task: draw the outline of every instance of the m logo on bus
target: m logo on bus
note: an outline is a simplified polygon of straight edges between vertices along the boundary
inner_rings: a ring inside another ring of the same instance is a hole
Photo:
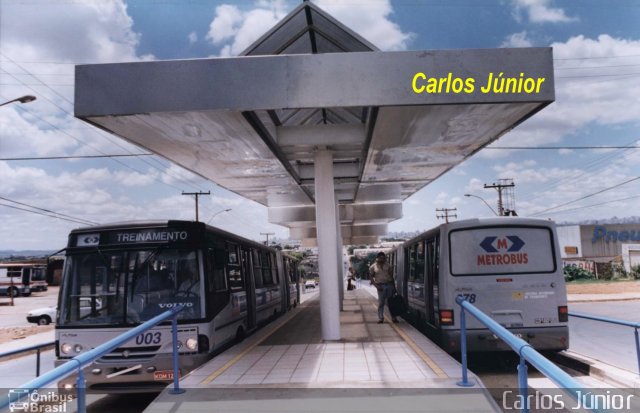
[[[508,252],[516,252],[520,251],[525,244],[518,236],[507,236],[503,238],[499,238],[494,236],[488,236],[479,244],[486,252],[490,253],[494,253],[505,250]],[[509,246],[509,240],[512,245]]]
[[[482,254],[477,256],[477,265],[507,265],[528,264],[528,254],[519,251],[524,247],[525,243],[519,236],[512,235],[503,237],[491,236],[487,236],[481,241],[479,245],[487,254]]]

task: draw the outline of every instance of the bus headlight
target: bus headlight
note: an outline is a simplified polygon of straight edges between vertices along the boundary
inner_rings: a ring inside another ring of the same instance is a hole
[[[67,354],[71,353],[72,349],[72,345],[67,343],[63,343],[60,349],[61,349],[62,353]]]
[[[79,344],[76,344],[74,347],[74,351],[77,353],[79,353],[83,350],[83,346]]]
[[[196,350],[197,348],[198,342],[196,339],[192,338],[188,338],[185,343],[188,350]]]

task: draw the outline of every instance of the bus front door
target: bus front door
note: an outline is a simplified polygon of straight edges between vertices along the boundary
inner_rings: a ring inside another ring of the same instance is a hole
[[[242,248],[242,270],[244,274],[246,296],[247,316],[247,327],[249,331],[253,330],[256,326],[256,307],[255,284],[254,278],[252,272],[253,267],[251,263],[251,257],[250,250]]]

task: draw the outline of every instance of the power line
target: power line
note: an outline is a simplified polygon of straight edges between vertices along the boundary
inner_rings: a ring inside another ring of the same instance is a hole
[[[86,159],[105,158],[126,157],[149,156],[155,155],[151,153],[142,153],[138,154],[132,153],[134,154],[123,154],[101,155],[95,155],[73,156],[62,156],[40,157],[28,157],[6,158],[0,158],[0,161],[19,161],[42,160],[48,160],[71,159]]]
[[[40,215],[49,217],[63,220],[71,222],[78,223],[83,225],[87,225],[87,224],[83,222],[65,218],[35,211],[6,204],[0,202],[0,206],[2,206],[18,210],[20,210]]]
[[[609,56],[587,57],[564,58],[555,58],[552,60],[557,61],[578,60],[589,60],[610,59],[618,58],[635,57],[640,57],[640,54],[636,54],[634,55],[627,55]]]
[[[8,56],[5,54],[0,52],[0,54],[26,73],[27,75],[31,76],[56,95],[71,105],[74,105],[71,101],[46,84],[46,83],[34,75],[25,68],[14,61]],[[171,174],[170,171],[164,171],[155,166],[144,159],[140,159],[146,164],[162,173],[166,174],[173,177],[187,185],[195,188],[201,191],[201,188],[187,181],[181,177]],[[54,128],[68,135],[80,143],[93,149],[102,154],[105,152],[98,150],[76,138],[68,133],[64,132],[58,127],[54,126]],[[109,135],[100,133],[98,134],[106,139],[113,144],[130,153],[131,151],[110,139]],[[49,99],[45,95],[43,98],[74,119],[75,119],[72,114]],[[10,76],[33,91],[37,93],[33,88],[14,76],[10,74]],[[117,162],[126,167],[144,175],[144,173],[122,162],[115,160]],[[154,178],[157,181],[177,189],[181,189],[180,188]],[[91,131],[96,133],[96,129],[90,129]],[[1,69],[4,72],[8,74],[7,70]],[[45,120],[43,118],[39,117],[41,120]]]
[[[638,140],[634,139],[620,146],[625,148],[597,155],[594,158],[587,162],[581,161],[575,162],[571,165],[567,165],[568,169],[579,166],[581,169],[567,177],[559,178],[547,183],[545,191],[547,192],[559,187],[561,185],[565,183],[574,182],[578,181],[580,178],[594,174],[604,168],[609,160],[618,156],[622,155],[630,150],[626,147],[632,148],[637,141]],[[530,200],[535,195],[524,197],[524,200]],[[532,191],[528,191],[524,193],[529,195]]]
[[[554,214],[558,214],[568,212],[584,209],[607,204],[638,198],[640,198],[640,195],[635,195],[630,197],[615,199],[616,200],[607,201],[595,204],[588,205],[574,208],[567,209],[565,210],[555,211]]]
[[[515,150],[544,150],[575,149],[579,150],[596,149],[640,149],[640,146],[490,146],[483,149]]]
[[[640,176],[628,180],[610,187],[604,189],[588,195],[579,198],[544,210],[534,214],[532,216],[541,215],[546,212],[580,201],[594,196],[607,191],[611,190],[629,183],[640,179]]]
[[[85,221],[82,223],[87,224],[92,224],[97,225],[98,223],[83,219],[60,213],[50,210],[38,207],[28,204],[10,199],[0,196],[0,199],[31,208],[45,212],[50,213],[64,217],[65,217],[78,221]]]
[[[554,70],[575,70],[603,68],[608,68],[629,67],[633,67],[640,66],[639,64],[626,64],[624,65],[613,65],[593,66],[571,67],[555,67]]]
[[[628,77],[640,75],[640,72],[634,72],[634,73],[612,74],[606,74],[586,75],[564,76],[555,76],[556,79],[575,78],[583,78],[604,77]]]

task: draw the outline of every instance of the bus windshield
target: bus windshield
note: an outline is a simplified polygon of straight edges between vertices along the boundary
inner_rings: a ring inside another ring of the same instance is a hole
[[[196,250],[161,248],[153,249],[109,251],[94,250],[90,253],[69,254],[63,280],[63,290],[61,296],[59,325],[64,326],[137,324],[146,321],[178,304],[184,305],[185,309],[177,317],[182,320],[203,318],[202,285]]]
[[[31,276],[31,281],[45,281],[46,279],[46,268],[39,268],[37,267],[32,269]]]

